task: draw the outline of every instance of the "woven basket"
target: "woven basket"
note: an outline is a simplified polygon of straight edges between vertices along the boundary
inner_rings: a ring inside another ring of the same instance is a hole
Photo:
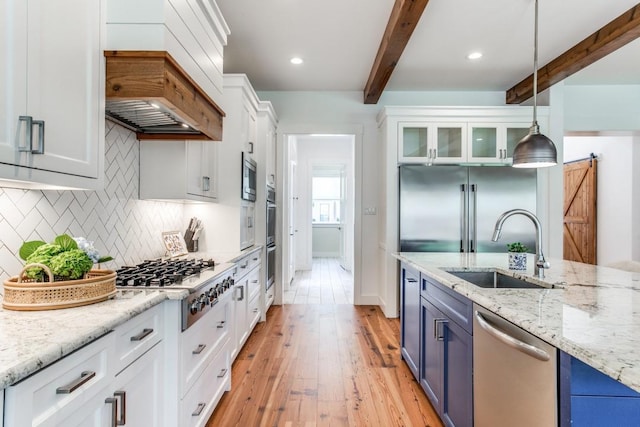
[[[115,284],[116,272],[111,270],[90,270],[83,279],[58,281],[53,281],[53,276],[50,270],[46,265],[34,263],[25,266],[19,275],[8,279],[4,281],[4,298],[2,304],[3,308],[11,310],[24,311],[49,310],[81,306],[103,301],[115,295],[116,291]],[[32,267],[40,267],[46,272],[49,278],[49,282],[37,282],[24,276],[25,270]]]

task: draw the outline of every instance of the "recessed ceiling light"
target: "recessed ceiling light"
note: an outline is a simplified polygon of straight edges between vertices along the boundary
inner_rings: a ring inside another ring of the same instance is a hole
[[[473,52],[467,55],[467,59],[474,60],[480,59],[483,55],[481,52]]]
[[[302,58],[298,57],[294,57],[290,59],[290,62],[295,65],[299,65],[303,63],[304,62]]]

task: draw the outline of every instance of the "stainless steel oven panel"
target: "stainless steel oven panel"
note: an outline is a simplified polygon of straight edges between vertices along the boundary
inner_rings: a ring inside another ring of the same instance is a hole
[[[241,199],[249,201],[256,201],[256,181],[257,163],[252,159],[248,153],[242,152],[242,184]]]
[[[267,261],[266,270],[267,274],[266,287],[267,291],[275,282],[275,278],[276,256],[276,245],[271,245],[266,247],[266,257]]]
[[[276,225],[276,205],[271,203],[267,203],[266,211],[266,219],[267,217],[266,226],[266,245],[275,245]]]

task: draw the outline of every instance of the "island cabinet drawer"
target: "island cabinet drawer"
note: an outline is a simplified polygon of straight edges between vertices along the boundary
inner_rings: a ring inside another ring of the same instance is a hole
[[[185,427],[204,427],[224,392],[230,390],[231,381],[230,362],[230,358],[228,346],[224,346],[215,356],[211,362],[207,365],[206,369],[181,401],[180,416],[180,421],[179,425]]]
[[[430,302],[440,310],[448,317],[469,333],[472,334],[473,328],[472,314],[473,308],[472,302],[467,298],[444,286],[433,279],[421,274],[422,289],[424,289],[423,296],[426,300]]]
[[[105,393],[115,374],[113,365],[115,337],[113,333],[109,334],[85,346],[5,390],[5,409],[4,417],[5,426],[50,426],[65,425],[66,421],[73,413],[87,411],[86,405],[94,401],[94,397],[100,393]]]
[[[156,344],[161,341],[164,333],[164,324],[162,314],[162,305],[159,304],[134,317],[125,323],[115,328],[117,365],[116,372],[123,370]]]
[[[182,333],[181,342],[181,364],[182,392],[179,396],[184,396],[205,369],[211,360],[212,355],[220,351],[230,336],[230,311],[231,307],[229,298],[224,298],[224,302],[220,302],[203,317]]]

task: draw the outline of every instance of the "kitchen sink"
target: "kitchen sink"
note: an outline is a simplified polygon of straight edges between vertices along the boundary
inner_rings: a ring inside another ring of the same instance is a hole
[[[551,284],[547,285],[534,283],[517,278],[495,271],[451,271],[447,270],[448,273],[482,288],[511,289],[535,289],[554,288]]]

